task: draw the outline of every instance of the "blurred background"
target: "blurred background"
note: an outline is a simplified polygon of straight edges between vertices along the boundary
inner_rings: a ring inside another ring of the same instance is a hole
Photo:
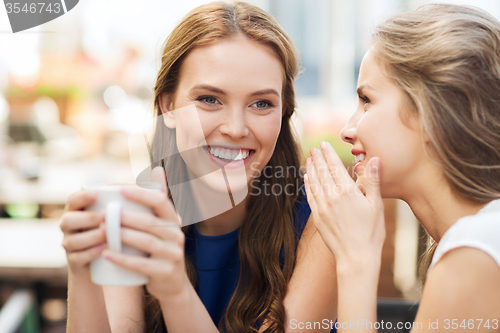
[[[211,1],[197,0],[82,0],[75,8],[63,16],[35,28],[12,34],[5,8],[0,7],[0,332],[64,332],[66,312],[66,261],[58,222],[68,196],[87,183],[135,180],[129,157],[128,137],[135,129],[138,119],[152,110],[152,91],[158,70],[161,45],[171,30],[190,9]],[[249,0],[253,4],[271,13],[295,42],[300,52],[303,72],[297,80],[298,110],[295,123],[306,153],[324,139],[331,142],[348,168],[352,171],[353,161],[349,146],[339,139],[339,132],[355,109],[357,101],[355,90],[358,71],[372,29],[382,20],[394,12],[410,10],[430,1],[410,0]],[[386,200],[387,239],[384,247],[379,292],[379,316],[411,316],[417,309],[420,286],[417,276],[417,258],[427,247],[426,236],[406,204],[395,200]],[[446,2],[479,6],[500,19],[500,0],[457,1]]]

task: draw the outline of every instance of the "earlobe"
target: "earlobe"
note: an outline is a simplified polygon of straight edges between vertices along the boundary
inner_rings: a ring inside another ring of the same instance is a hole
[[[162,114],[164,122],[167,127],[172,129],[176,127],[175,122],[175,120],[173,108],[173,102],[171,96],[165,93],[159,96],[159,104]]]
[[[430,139],[427,133],[428,132],[424,132],[424,140],[425,144],[429,144],[430,143]]]

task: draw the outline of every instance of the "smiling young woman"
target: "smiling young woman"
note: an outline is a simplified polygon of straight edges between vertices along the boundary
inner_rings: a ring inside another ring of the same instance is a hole
[[[122,212],[123,242],[149,254],[148,258],[136,258],[102,249],[103,229],[96,229],[103,218],[82,210],[96,199],[90,193],[82,192],[72,196],[62,222],[69,265],[68,332],[177,332],[298,332],[290,323],[331,322],[336,319],[336,281],[334,257],[316,231],[304,193],[300,189],[300,149],[292,130],[291,119],[295,109],[294,80],[299,68],[294,45],[271,16],[258,8],[241,2],[230,4],[219,2],[201,6],[188,13],[166,40],[163,47],[162,62],[155,88],[156,131],[151,144],[151,162],[154,167],[151,177],[165,184],[168,195],[141,191],[121,192],[127,198],[152,208],[154,215]],[[121,266],[148,276],[150,281],[145,287],[99,287],[90,283],[88,262],[100,255]],[[232,198],[230,208],[205,215],[206,210],[228,196],[228,191]],[[288,189],[278,196],[263,190],[264,186]],[[264,172],[265,168],[288,170],[279,177]],[[329,332],[331,328],[323,326],[316,332]],[[84,232],[77,221],[86,221]]]
[[[382,198],[398,198],[407,202],[420,222],[435,242],[424,262],[424,272],[427,276],[413,332],[442,331],[459,329],[478,332],[500,332],[500,22],[482,10],[470,7],[437,4],[424,6],[413,12],[396,14],[380,25],[362,62],[358,82],[359,106],[341,134],[343,140],[352,144],[357,163],[355,167],[359,177],[356,184],[349,176],[330,145],[322,143],[322,152],[314,149],[307,169],[306,188],[315,224],[337,261],[339,309],[338,323],[361,320],[363,324],[347,331],[375,332],[377,286],[385,228]]]

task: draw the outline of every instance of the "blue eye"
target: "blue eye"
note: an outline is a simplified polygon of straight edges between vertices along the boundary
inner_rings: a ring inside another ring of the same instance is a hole
[[[253,104],[256,107],[260,109],[263,109],[269,107],[273,107],[274,105],[268,101],[262,100],[261,101],[257,101],[257,102]]]
[[[195,99],[198,101],[199,101],[203,102],[207,104],[213,105],[217,103],[218,102],[217,99],[213,96],[201,96]]]

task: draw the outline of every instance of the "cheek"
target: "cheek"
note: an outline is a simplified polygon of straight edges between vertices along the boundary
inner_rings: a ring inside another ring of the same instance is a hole
[[[200,110],[193,105],[180,109],[176,113],[176,123],[177,143],[179,150],[182,149],[196,148],[207,143],[205,139],[217,126],[217,121],[214,116],[207,112]]]
[[[204,111],[199,109],[198,111],[198,115],[203,134],[205,138],[209,136],[213,132],[214,132],[221,123],[222,120],[220,118],[221,114],[217,112],[212,112]]]
[[[274,112],[264,116],[257,116],[253,117],[249,122],[249,126],[259,145],[261,150],[269,152],[269,159],[274,150],[276,142],[278,138],[281,128],[281,122],[282,120],[280,112]]]
[[[381,158],[381,167],[384,171],[385,177],[389,177],[393,181],[398,181],[403,177],[407,177],[416,167],[424,155],[420,137],[417,133],[409,128],[397,119],[378,117],[375,119],[370,119],[367,114],[365,118],[358,123],[357,134],[359,139],[370,158],[376,156]]]

